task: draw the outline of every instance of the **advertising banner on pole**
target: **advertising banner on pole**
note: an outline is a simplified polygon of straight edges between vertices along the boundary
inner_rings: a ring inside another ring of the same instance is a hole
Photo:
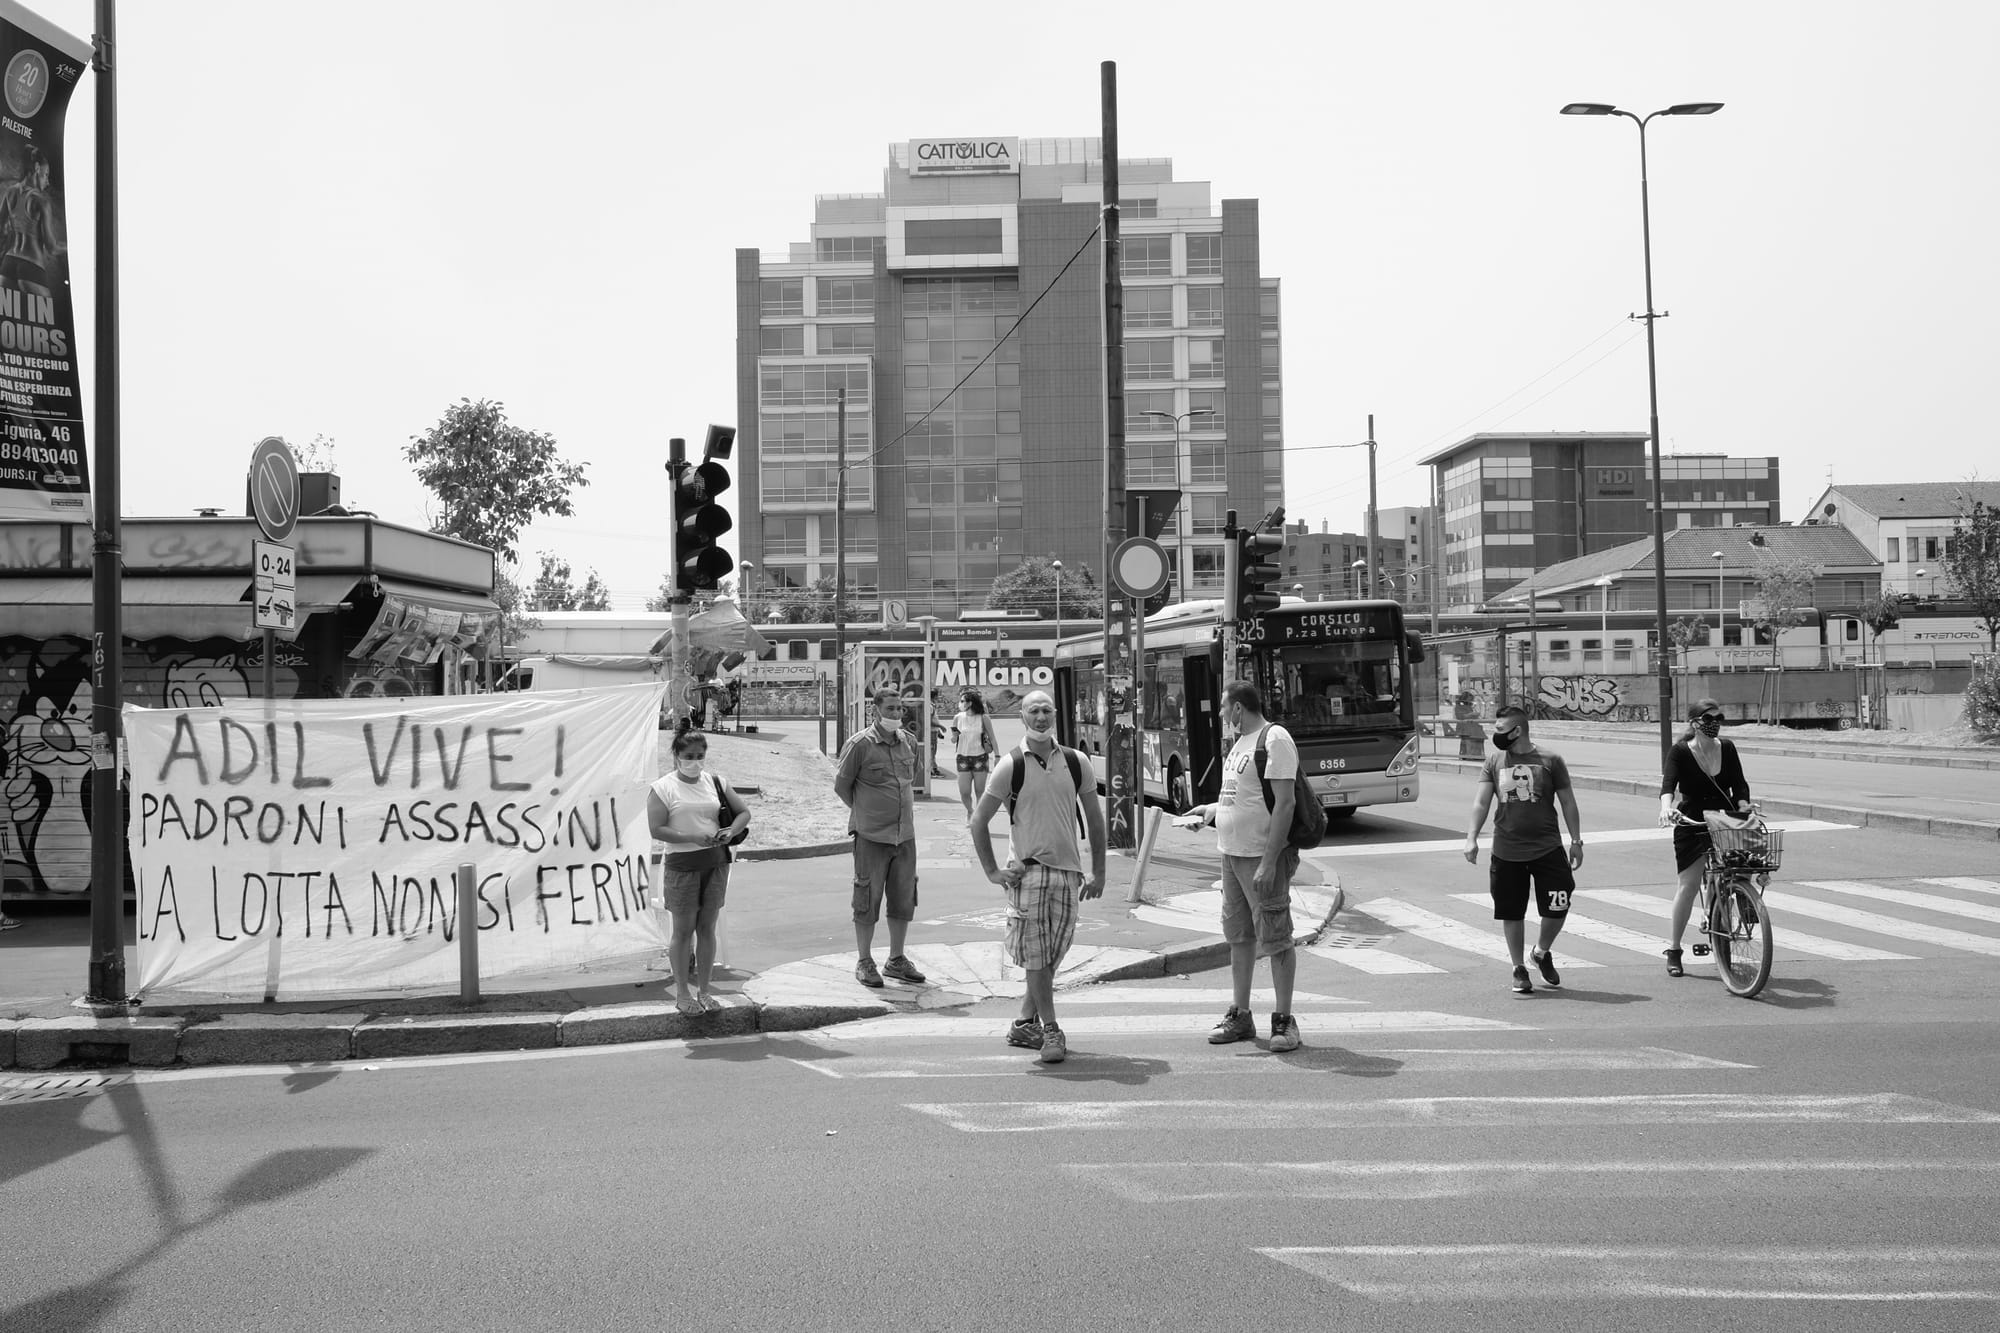
[[[647,820],[647,789],[658,776],[658,720],[662,683],[594,689],[431,699],[233,701],[207,708],[124,710],[130,770],[128,843],[137,899],[139,991],[283,996],[453,986],[458,980],[456,869],[475,866],[480,974],[490,980],[665,948]]]
[[[68,102],[91,58],[89,45],[8,0],[0,0],[0,518],[92,520],[68,254],[63,133]]]

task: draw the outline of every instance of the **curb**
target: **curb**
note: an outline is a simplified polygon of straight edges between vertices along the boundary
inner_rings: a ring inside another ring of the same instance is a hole
[[[1851,824],[1861,827],[1913,832],[1922,836],[1942,836],[1992,842],[2000,839],[2000,824],[1913,815],[1780,799],[1759,799],[1756,804],[1765,814]],[[1640,796],[1658,796],[1657,781],[1571,774],[1573,787]],[[1425,757],[1419,765],[1440,772],[1463,772],[1470,768],[1470,761]]]
[[[843,841],[803,845],[739,850],[736,859],[744,861],[764,861],[802,859],[832,855],[850,850],[850,841]]]
[[[759,1004],[725,996],[723,1009],[695,1015],[682,1015],[671,1001],[644,1001],[561,1012],[512,1009],[502,1012],[411,1015],[366,1008],[324,1012],[126,1015],[85,1012],[48,1018],[0,1019],[0,1070],[41,1071],[66,1066],[123,1065],[140,1068],[192,1067],[234,1064],[321,1066],[345,1062],[432,1055],[555,1049],[808,1030],[892,1014],[887,1004]],[[1090,977],[1083,985],[1209,970],[1229,963],[1229,944],[1209,939],[1180,949],[1154,951],[1148,957]],[[1346,901],[1335,874],[1332,907],[1309,931],[1295,937],[1294,947],[1309,947],[1323,936]]]

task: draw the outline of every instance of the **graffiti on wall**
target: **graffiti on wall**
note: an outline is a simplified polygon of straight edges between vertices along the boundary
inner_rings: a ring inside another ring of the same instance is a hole
[[[0,640],[0,802],[0,855],[7,876],[32,892],[82,894],[89,889],[91,859],[90,839],[92,691],[86,641],[69,636],[44,640],[9,637]],[[128,650],[123,661],[127,698],[147,706],[176,709],[209,706],[262,693],[261,641],[210,640],[159,640]],[[279,697],[299,696],[306,656],[294,645],[281,643],[272,669]]]
[[[1537,712],[1540,716],[1600,720],[1612,717],[1623,702],[1622,682],[1614,677],[1598,676],[1542,676],[1538,682]]]

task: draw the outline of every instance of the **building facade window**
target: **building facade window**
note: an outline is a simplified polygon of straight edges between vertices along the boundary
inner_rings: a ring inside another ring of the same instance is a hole
[[[1173,288],[1163,287],[1136,287],[1127,289],[1124,294],[1123,318],[1125,327],[1134,329],[1155,328],[1169,328],[1173,326]]]
[[[1223,288],[1219,285],[1189,286],[1186,290],[1189,328],[1219,328],[1223,326]]]
[[[1190,484],[1227,484],[1225,445],[1221,442],[1197,440],[1190,444],[1191,461]]]
[[[1125,393],[1127,435],[1171,432],[1174,428],[1173,416],[1175,396],[1172,390],[1132,390]]]
[[[996,217],[965,219],[910,219],[904,225],[904,252],[911,256],[936,255],[999,254],[1003,252],[1003,221]]]
[[[1224,354],[1222,341],[1218,339],[1192,338],[1188,340],[1188,379],[1223,379]]]
[[[1224,580],[1224,549],[1220,546],[1197,546],[1190,549],[1191,567],[1190,585],[1192,590],[1211,591],[1222,588]]]
[[[884,248],[883,238],[875,236],[851,236],[847,237],[819,237],[815,243],[815,255],[818,260],[833,262],[871,262]]]
[[[1172,237],[1167,235],[1125,236],[1122,241],[1121,274],[1126,277],[1172,277]]]
[[[1129,342],[1126,346],[1125,378],[1130,381],[1157,381],[1174,379],[1174,352],[1172,339],[1142,339]]]
[[[1160,443],[1144,443],[1128,442],[1126,449],[1126,480],[1129,487],[1172,487],[1178,485],[1178,470],[1174,443],[1168,441]]]
[[[1228,502],[1226,494],[1197,494],[1189,497],[1190,518],[1192,534],[1196,536],[1219,536],[1223,533]]]
[[[875,345],[874,328],[872,324],[817,325],[817,352],[822,355],[835,355],[873,352]]]
[[[798,356],[804,354],[804,325],[786,325],[760,328],[758,332],[760,355]]]
[[[1121,199],[1118,204],[1122,218],[1156,218],[1158,214],[1158,198],[1146,198]]]
[[[871,315],[874,310],[874,278],[823,278],[816,279],[816,313],[820,315]]]
[[[1886,563],[1900,563],[1900,537],[1887,537],[1886,542]]]
[[[1189,392],[1189,416],[1186,428],[1191,432],[1215,432],[1226,430],[1226,395],[1223,391],[1195,389]]]
[[[1222,236],[1218,233],[1191,233],[1186,236],[1187,272],[1189,276],[1221,275],[1222,271]]]
[[[760,312],[763,317],[803,316],[803,296],[804,286],[802,277],[781,279],[765,279],[760,282]]]

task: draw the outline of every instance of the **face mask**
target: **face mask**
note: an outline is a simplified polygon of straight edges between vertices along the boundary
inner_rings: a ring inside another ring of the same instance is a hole
[[[901,719],[893,718],[881,718],[878,723],[885,735],[894,736],[901,730],[902,724]]]
[[[1032,735],[1041,736],[1052,734],[1056,720],[1051,716],[1024,715],[1023,719],[1026,730]]]
[[[1518,727],[1517,729],[1505,732],[1495,731],[1492,735],[1492,742],[1496,749],[1504,751],[1510,748],[1520,734]]]
[[[1718,717],[1709,717],[1705,716],[1696,720],[1697,730],[1706,737],[1711,738],[1718,736],[1722,720]]]
[[[698,758],[684,758],[676,760],[677,771],[684,777],[692,779],[697,777],[701,774],[703,766],[703,760]]]

